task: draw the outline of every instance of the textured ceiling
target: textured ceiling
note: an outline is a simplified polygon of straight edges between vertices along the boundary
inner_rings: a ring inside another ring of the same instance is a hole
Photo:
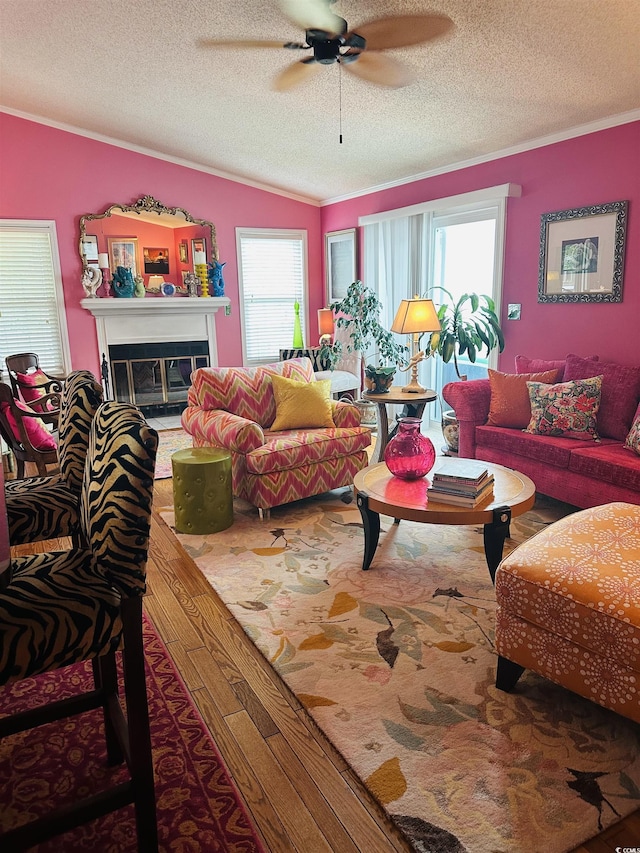
[[[400,90],[371,85],[333,65],[320,68],[310,80],[285,94],[271,90],[272,78],[300,55],[286,50],[200,48],[200,38],[303,40],[303,31],[284,16],[275,0],[16,0],[0,0],[0,105],[7,109],[63,124],[244,179],[319,200],[332,199],[448,166],[640,108],[640,0],[349,0],[339,0],[333,8],[352,27],[381,16],[422,12],[446,14],[456,23],[454,33],[435,43],[388,51],[416,72],[417,82]],[[343,144],[339,143],[341,113]]]

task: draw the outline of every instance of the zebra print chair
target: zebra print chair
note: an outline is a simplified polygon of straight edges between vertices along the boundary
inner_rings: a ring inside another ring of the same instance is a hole
[[[79,508],[85,461],[91,424],[103,396],[102,387],[89,370],[78,370],[69,375],[61,395],[58,450],[59,472],[53,475],[6,481],[5,488],[10,542],[12,546],[66,536],[72,536],[76,545],[80,544],[78,538],[80,529]]]
[[[115,765],[127,761],[130,780],[0,835],[0,850],[22,850],[94,818],[134,802],[139,851],[157,851],[156,814],[142,635],[142,597],[144,593],[158,436],[135,406],[112,401],[101,404],[91,426],[80,508],[81,528],[88,547],[16,557],[10,582],[0,594],[0,686],[85,660],[92,660],[95,690],[66,700],[55,701],[31,711],[0,719],[0,738],[93,708],[103,708],[108,762]],[[126,708],[126,718],[118,699],[116,652],[122,650]]]

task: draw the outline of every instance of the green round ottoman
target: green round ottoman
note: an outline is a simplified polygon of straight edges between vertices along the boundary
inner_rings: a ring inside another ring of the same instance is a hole
[[[231,526],[233,521],[232,477],[231,456],[228,451],[213,447],[200,447],[181,450],[172,455],[173,488],[176,531],[181,533],[200,534],[219,532]]]

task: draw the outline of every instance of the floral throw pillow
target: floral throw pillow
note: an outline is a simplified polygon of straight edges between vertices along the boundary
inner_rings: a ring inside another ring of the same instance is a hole
[[[626,438],[624,445],[627,448],[633,451],[640,456],[640,407]]]
[[[531,433],[584,440],[590,438],[599,441],[596,418],[599,409],[601,396],[602,376],[550,385],[537,382],[527,382],[531,404],[531,419],[525,431]]]

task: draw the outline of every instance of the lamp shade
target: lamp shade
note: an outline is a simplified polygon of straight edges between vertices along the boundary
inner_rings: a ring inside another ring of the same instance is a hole
[[[391,328],[394,333],[411,334],[440,331],[441,327],[433,300],[416,297],[412,299],[402,299]]]
[[[148,281],[148,287],[153,288],[159,288],[164,282],[164,277],[161,275],[150,275]]]
[[[333,313],[330,308],[318,309],[318,329],[320,337],[327,335],[332,336],[334,332],[334,324]]]
[[[98,253],[98,266],[102,269],[109,269],[109,259],[107,253]]]

